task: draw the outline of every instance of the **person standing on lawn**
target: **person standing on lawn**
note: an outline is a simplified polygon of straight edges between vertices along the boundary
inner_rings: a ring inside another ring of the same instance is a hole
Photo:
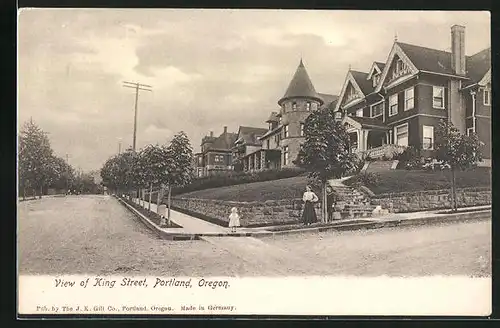
[[[236,207],[234,207],[231,209],[231,213],[229,216],[229,227],[231,228],[231,232],[234,233],[236,232],[236,228],[240,226],[240,217],[238,213],[238,211]]]
[[[302,221],[305,225],[309,225],[312,223],[317,222],[317,216],[314,208],[314,204],[318,201],[318,196],[314,193],[309,185],[307,185],[306,190],[303,195],[304,207],[304,209],[302,215]]]

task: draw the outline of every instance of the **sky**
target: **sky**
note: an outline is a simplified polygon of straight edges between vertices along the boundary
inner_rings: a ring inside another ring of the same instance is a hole
[[[108,158],[118,153],[120,142],[122,150],[132,145],[134,113],[135,90],[123,87],[123,80],[152,85],[153,92],[140,92],[138,102],[137,149],[149,144],[167,144],[175,133],[185,130],[195,151],[199,151],[200,139],[211,131],[218,136],[226,125],[229,132],[237,132],[239,126],[267,127],[265,121],[271,111],[278,110],[277,101],[283,96],[301,58],[318,93],[340,94],[349,65],[353,70],[368,71],[374,61],[386,61],[397,34],[397,41],[450,51],[450,27],[457,23],[466,27],[465,40],[466,54],[471,55],[490,46],[490,16],[488,12],[370,11],[154,9],[25,9],[18,13],[18,118],[19,126],[31,118],[48,134],[53,149],[58,156],[64,157],[68,154],[70,164],[85,171],[99,169]]]

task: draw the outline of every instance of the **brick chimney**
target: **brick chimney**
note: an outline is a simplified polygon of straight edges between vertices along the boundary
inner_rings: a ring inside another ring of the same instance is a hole
[[[465,27],[458,25],[453,25],[451,28],[451,50],[452,54],[451,63],[452,68],[457,75],[465,75],[466,71],[465,52]]]
[[[228,133],[227,132],[227,126],[224,126],[224,134]]]
[[[212,139],[213,135],[213,131],[210,131],[210,136]]]

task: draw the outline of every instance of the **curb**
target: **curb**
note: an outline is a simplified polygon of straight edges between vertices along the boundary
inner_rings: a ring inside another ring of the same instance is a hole
[[[397,227],[405,227],[437,224],[444,223],[451,223],[475,221],[490,219],[492,216],[491,209],[478,211],[444,215],[444,214],[415,219],[396,219],[384,221],[375,221],[364,223],[359,223],[340,225],[329,227],[310,228],[279,231],[268,231],[253,235],[256,237],[306,233],[311,232],[340,231],[353,231],[365,229],[377,229]]]
[[[121,199],[122,198],[114,197],[122,204],[136,216],[140,219],[140,221],[159,236],[160,238],[168,240],[192,240],[197,239],[197,235],[183,232],[175,233],[166,232],[146,217],[141,213]],[[181,228],[172,228],[175,229],[183,229]]]

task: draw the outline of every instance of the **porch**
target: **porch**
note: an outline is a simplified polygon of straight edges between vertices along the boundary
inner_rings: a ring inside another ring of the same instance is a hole
[[[262,149],[247,155],[242,158],[244,171],[250,172],[266,170],[267,169],[279,169],[281,166],[281,151],[276,149]]]
[[[345,116],[342,123],[346,126],[350,141],[351,151],[360,155],[368,155],[373,158],[380,158],[384,156],[391,157],[394,153],[403,151],[405,147],[400,145],[392,144],[393,138],[391,129],[377,119],[364,117],[353,117]]]

